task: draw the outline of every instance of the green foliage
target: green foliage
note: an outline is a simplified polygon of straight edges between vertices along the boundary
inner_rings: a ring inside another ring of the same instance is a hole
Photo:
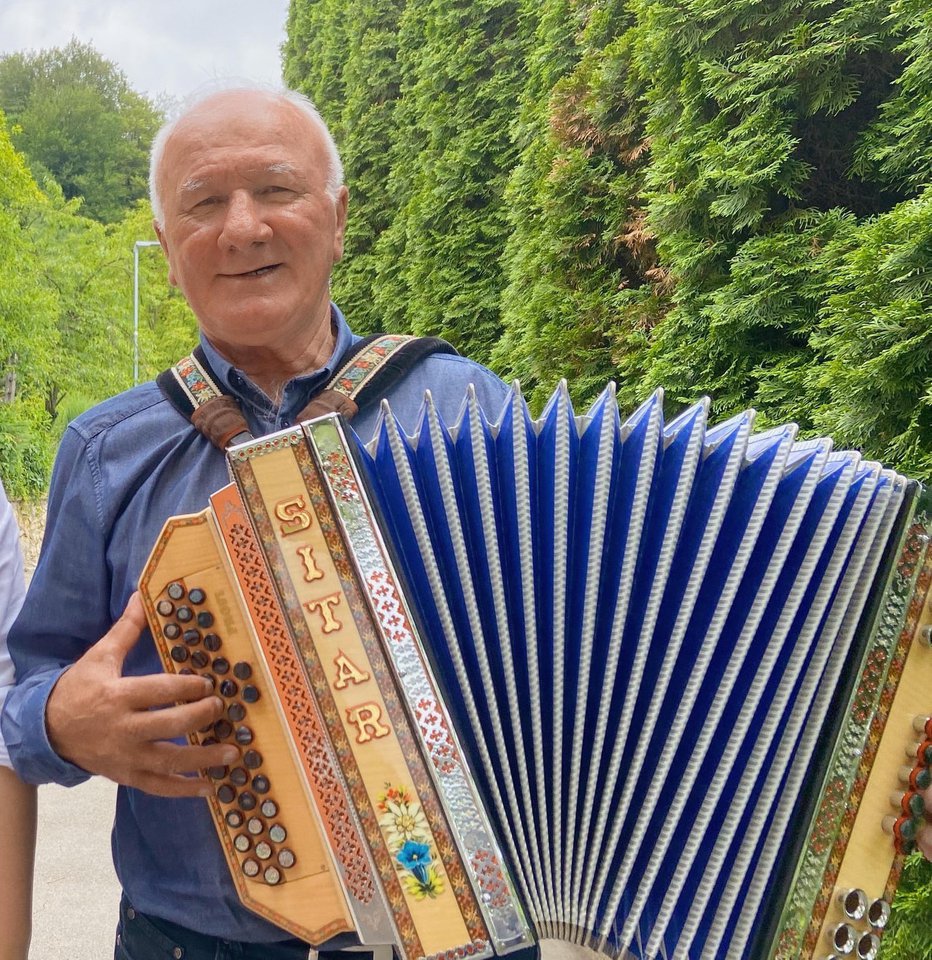
[[[881,953],[882,960],[932,960],[932,863],[924,859],[921,854],[915,853],[909,857],[904,868],[897,894],[889,928],[884,934]]]
[[[64,47],[29,53],[15,53],[0,57],[0,107],[8,114],[16,147],[26,154],[37,178],[50,174],[61,187],[67,199],[82,198],[87,215],[105,223],[118,220],[134,201],[145,196],[149,145],[162,119],[159,111],[151,102],[130,88],[123,73],[90,46],[73,39]]]

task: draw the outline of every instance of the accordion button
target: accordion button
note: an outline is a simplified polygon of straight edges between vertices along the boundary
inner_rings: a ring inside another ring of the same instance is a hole
[[[282,876],[279,870],[273,866],[268,866],[264,872],[263,876],[267,884],[272,885],[276,885],[281,882]]]
[[[252,669],[249,663],[244,661],[240,661],[235,664],[233,668],[234,676],[241,680],[248,680],[252,675]]]
[[[271,798],[263,801],[260,808],[262,815],[268,818],[272,818],[278,814],[278,808],[276,803]]]
[[[856,954],[859,960],[875,960],[880,950],[880,939],[875,933],[866,933],[858,941],[856,949]]]
[[[171,582],[167,588],[167,595],[173,600],[181,600],[185,595],[185,589],[180,582]]]
[[[878,898],[871,903],[868,908],[867,919],[869,924],[876,929],[882,929],[886,927],[890,917],[890,906],[885,900]]]
[[[242,872],[248,877],[254,877],[258,875],[260,871],[260,867],[258,863],[250,858],[244,861],[242,865]]]
[[[280,824],[273,824],[269,831],[269,838],[275,843],[279,844],[285,841],[287,834],[285,828]]]
[[[209,663],[209,658],[205,651],[200,650],[192,652],[191,661],[194,666],[199,669],[203,669],[207,667]]]
[[[856,941],[856,931],[850,924],[842,923],[831,928],[827,931],[826,936],[828,940],[836,951],[844,956],[852,953],[855,947]]]
[[[184,642],[190,646],[194,646],[200,643],[201,639],[201,634],[199,630],[193,628],[185,630],[183,636]]]
[[[256,856],[263,860],[267,860],[271,858],[272,854],[272,849],[270,843],[263,841],[261,841],[255,845],[255,852]]]
[[[291,868],[296,863],[296,858],[294,854],[291,850],[286,848],[279,851],[277,859],[278,859],[279,865],[287,869]]]
[[[204,603],[206,599],[206,595],[203,589],[197,588],[192,588],[188,594],[188,598],[191,603],[196,605],[200,605]]]
[[[207,650],[211,652],[217,652],[221,647],[221,641],[219,636],[211,632],[204,637],[204,645]]]
[[[226,698],[231,698],[237,695],[239,688],[237,684],[232,680],[227,679],[221,682],[219,689],[221,695]]]
[[[257,799],[254,794],[248,791],[243,791],[239,796],[237,801],[241,809],[245,811],[251,811],[257,806]]]
[[[235,737],[236,741],[242,746],[246,746],[252,743],[253,737],[252,730],[248,727],[244,726],[236,727]]]
[[[250,749],[246,751],[243,756],[243,760],[246,767],[252,770],[256,770],[261,767],[263,760],[262,756],[258,751]]]
[[[182,632],[180,626],[174,622],[165,624],[162,631],[165,638],[172,640],[179,638]]]
[[[265,830],[265,824],[259,817],[252,817],[247,822],[247,829],[250,834],[255,835],[259,835]]]
[[[236,792],[233,787],[225,783],[218,788],[217,793],[218,800],[222,803],[227,804],[232,803],[236,796]]]
[[[208,768],[208,775],[215,780],[222,780],[226,778],[228,770],[226,766],[217,766]]]
[[[187,648],[181,645],[173,646],[170,653],[172,660],[179,663],[183,663],[188,660],[189,654]]]
[[[214,616],[208,611],[202,611],[197,614],[197,622],[200,627],[206,629],[211,627],[214,622]]]
[[[230,704],[227,713],[229,719],[234,722],[240,722],[245,718],[246,714],[245,706],[237,702]]]
[[[245,786],[248,780],[248,772],[242,767],[237,767],[230,771],[229,778],[231,783],[232,783],[236,786]]]
[[[226,813],[225,818],[228,825],[232,828],[237,829],[242,826],[244,819],[243,814],[237,810],[231,810]]]
[[[260,775],[253,778],[252,785],[253,790],[258,794],[264,794],[268,792],[270,788],[270,783],[267,777]]]
[[[233,727],[231,723],[226,720],[219,720],[213,725],[213,729],[216,736],[219,740],[225,739],[231,736],[233,732]]]
[[[176,618],[181,622],[186,623],[191,621],[194,616],[193,612],[188,606],[179,606],[175,613]]]
[[[932,718],[926,715],[915,716],[913,723],[913,728],[916,733],[922,736],[928,737],[932,737]]]
[[[845,916],[849,919],[854,920],[858,920],[862,918],[866,912],[867,908],[867,895],[863,890],[855,888],[850,890],[840,892],[838,896],[838,901]]]
[[[260,698],[260,694],[258,688],[251,684],[248,684],[243,687],[242,696],[244,701],[251,704],[257,702]]]
[[[238,834],[234,839],[234,845],[237,850],[242,853],[248,852],[250,850],[252,843],[251,839],[246,834]]]
[[[171,616],[174,611],[174,606],[171,601],[162,599],[158,602],[156,607],[158,614],[164,617]]]
[[[215,673],[218,675],[222,676],[229,672],[230,664],[224,657],[219,657],[214,659],[212,666]]]

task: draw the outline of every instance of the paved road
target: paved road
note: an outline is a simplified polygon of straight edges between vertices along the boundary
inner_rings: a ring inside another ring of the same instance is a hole
[[[112,866],[110,850],[110,830],[114,809],[116,785],[96,776],[86,783],[70,789],[48,784],[39,789],[39,817],[34,902],[34,929],[30,960],[112,960],[114,934],[120,891]]]

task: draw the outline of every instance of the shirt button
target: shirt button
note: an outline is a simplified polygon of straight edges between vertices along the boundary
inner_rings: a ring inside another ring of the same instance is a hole
[[[172,957],[176,960],[181,960],[184,956],[184,952],[183,948],[177,946],[172,949]]]
[[[290,427],[292,424],[292,420],[286,416],[281,419],[281,426],[284,428]]]
[[[134,908],[130,907],[127,910],[127,918],[130,920],[134,920],[136,916],[136,912]]]

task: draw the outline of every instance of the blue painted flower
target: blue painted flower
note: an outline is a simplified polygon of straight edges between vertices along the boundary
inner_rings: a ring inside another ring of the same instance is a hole
[[[432,861],[429,845],[410,840],[405,842],[396,855],[397,860],[406,869],[411,871],[422,884],[427,882],[428,878],[427,868]]]

